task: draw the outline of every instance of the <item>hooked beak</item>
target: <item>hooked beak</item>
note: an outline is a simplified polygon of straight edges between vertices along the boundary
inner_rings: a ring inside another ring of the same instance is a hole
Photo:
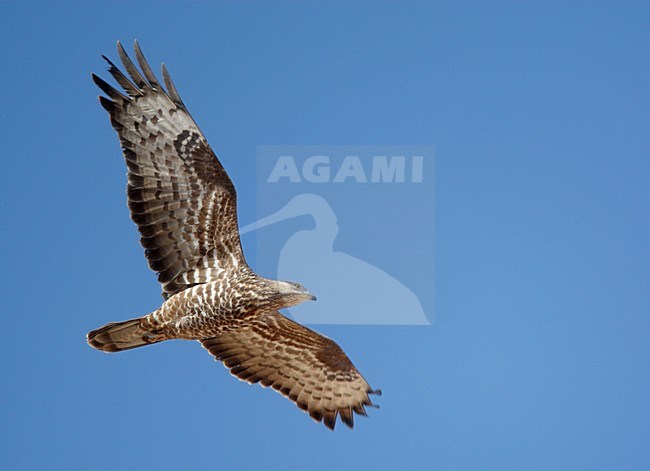
[[[308,290],[309,289],[303,288],[303,289],[301,295],[305,301],[316,301],[317,297]]]
[[[305,301],[309,300],[312,301],[316,301],[317,299],[318,298],[307,289],[303,287],[302,291],[302,295],[304,296]]]

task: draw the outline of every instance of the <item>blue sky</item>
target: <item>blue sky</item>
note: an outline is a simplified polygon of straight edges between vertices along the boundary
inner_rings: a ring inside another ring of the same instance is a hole
[[[3,268],[0,465],[3,469],[152,469],[260,467],[290,469],[647,469],[650,465],[650,262],[649,5],[642,2],[414,2],[408,3],[186,2],[6,2],[0,19],[2,156],[0,164]],[[318,326],[341,344],[372,385],[384,389],[381,406],[351,432],[340,425],[334,433],[313,422],[279,395],[236,381],[194,342],[173,342],[110,356],[88,348],[85,333],[107,322],[134,317],[155,309],[161,300],[159,287],[146,264],[125,204],[125,166],[89,73],[107,75],[100,53],[116,59],[115,40],[129,44],[137,37],[153,67],[166,62],[183,98],[238,187],[240,222],[256,220],[255,154],[258,145],[432,145],[436,148],[435,211],[420,216],[435,223],[435,241],[412,250],[435,254],[435,314],[432,326]]]

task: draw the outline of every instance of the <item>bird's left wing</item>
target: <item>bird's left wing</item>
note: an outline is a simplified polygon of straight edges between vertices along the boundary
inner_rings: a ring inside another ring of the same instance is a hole
[[[366,415],[365,406],[373,406],[368,394],[381,394],[381,390],[373,390],[340,347],[333,341],[285,317],[276,310],[253,319],[232,331],[200,341],[203,347],[226,366],[234,376],[249,383],[258,383],[265,387],[271,387],[294,402],[318,422],[323,421],[328,428],[334,429],[337,416],[352,429],[354,423],[353,413]]]
[[[128,75],[124,74],[106,57],[111,75],[125,92],[124,94],[93,74],[93,79],[109,98],[100,97],[101,104],[109,112],[111,123],[118,134],[128,169],[128,203],[133,221],[137,224],[150,268],[156,271],[166,297],[193,285],[211,281],[219,271],[246,265],[241,248],[237,222],[236,193],[233,184],[183,103],[164,65],[163,78],[166,89],[159,83],[136,42],[135,50],[141,73],[136,67],[118,41],[118,52]]]

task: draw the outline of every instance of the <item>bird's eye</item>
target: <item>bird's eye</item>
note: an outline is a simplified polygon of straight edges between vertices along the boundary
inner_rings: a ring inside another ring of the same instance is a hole
[[[298,283],[294,283],[294,286],[295,288],[300,290],[301,288],[302,290],[302,286]]]

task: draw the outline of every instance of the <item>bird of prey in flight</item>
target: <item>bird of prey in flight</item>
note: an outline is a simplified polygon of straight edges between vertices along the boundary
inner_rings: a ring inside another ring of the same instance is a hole
[[[143,317],[108,324],[87,334],[87,341],[92,347],[105,352],[117,352],[173,339],[196,340],[239,379],[274,389],[294,402],[314,419],[334,430],[337,417],[352,429],[354,413],[366,415],[365,406],[373,406],[368,395],[382,393],[372,389],[339,346],[333,341],[283,316],[278,310],[317,298],[299,283],[267,279],[255,274],[244,260],[238,228],[235,187],[183,103],[164,65],[162,71],[164,87],[157,79],[135,41],[135,56],[140,69],[135,66],[119,42],[116,47],[128,76],[105,57],[111,74],[123,92],[93,74],[93,80],[108,97],[100,96],[99,100],[119,138],[128,170],[127,199],[132,219],[138,227],[149,267],[158,274],[164,298],[162,306]]]

